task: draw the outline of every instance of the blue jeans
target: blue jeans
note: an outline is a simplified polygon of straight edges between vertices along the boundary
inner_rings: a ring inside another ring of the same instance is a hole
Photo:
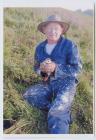
[[[71,77],[67,77],[63,79],[54,80],[49,82],[50,83],[45,84],[43,83],[32,86],[27,89],[23,95],[24,99],[31,105],[36,107],[40,109],[47,110],[48,110],[48,118],[47,116],[48,124],[48,130],[50,134],[68,134],[69,132],[69,127],[71,120],[70,115],[70,111],[73,99],[76,92],[76,87],[75,78]]]

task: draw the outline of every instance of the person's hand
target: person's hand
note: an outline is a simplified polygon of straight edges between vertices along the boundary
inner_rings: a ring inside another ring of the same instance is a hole
[[[47,64],[47,71],[45,72],[50,73],[51,73],[55,71],[56,65],[54,62],[49,63],[51,64]]]
[[[54,72],[55,68],[56,68],[56,64],[52,61],[49,59],[47,59],[41,63],[40,66],[40,70],[43,72],[50,73]]]
[[[46,72],[47,70],[47,65],[45,65],[45,62],[42,62],[40,65],[40,69],[42,72]]]

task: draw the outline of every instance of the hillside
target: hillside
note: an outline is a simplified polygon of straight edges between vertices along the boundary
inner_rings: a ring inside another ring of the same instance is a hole
[[[79,77],[79,82],[75,99],[72,108],[72,112],[74,121],[70,128],[70,134],[80,134],[93,133],[93,75],[93,48],[92,44],[93,38],[93,29],[92,24],[93,26],[93,21],[92,17],[84,15],[61,8],[5,8],[4,11],[4,133],[9,134],[44,134],[48,133],[47,130],[47,120],[46,122],[47,113],[37,109],[38,108],[33,108],[29,105],[23,100],[22,95],[25,89],[30,86],[41,81],[41,78],[36,75],[33,70],[34,56],[34,52],[36,44],[37,44],[45,38],[36,28],[39,23],[46,17],[51,14],[57,14],[61,15],[63,19],[70,23],[70,28],[68,32],[65,36],[73,40],[77,43],[81,56],[83,64],[83,69],[82,73]]]
[[[76,10],[76,12],[89,16],[93,16],[93,10],[89,9],[82,11],[81,9],[77,9],[79,10]]]

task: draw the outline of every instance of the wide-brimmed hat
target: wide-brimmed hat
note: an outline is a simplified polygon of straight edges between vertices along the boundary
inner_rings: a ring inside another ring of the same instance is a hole
[[[37,28],[38,28],[38,30],[44,34],[44,30],[43,32],[45,26],[52,22],[58,23],[63,29],[63,32],[61,33],[65,33],[69,28],[69,24],[61,20],[61,19],[62,18],[57,15],[52,15],[48,17],[45,21],[40,23]]]

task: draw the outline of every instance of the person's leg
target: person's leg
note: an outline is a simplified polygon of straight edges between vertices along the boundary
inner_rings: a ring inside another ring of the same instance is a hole
[[[49,86],[50,85],[45,84],[47,85],[43,84],[38,84],[33,86],[32,86],[27,89],[23,95],[23,98],[31,105],[36,107],[40,109],[48,110],[50,107],[50,102],[51,92]]]
[[[70,110],[73,99],[76,92],[76,88],[75,79],[69,78],[70,77],[66,78],[63,81],[63,82],[58,83],[59,87],[60,87],[57,92],[55,100],[54,99],[53,104],[50,109],[48,113],[48,129],[50,134],[68,134],[69,132],[69,125],[71,121],[70,118]],[[56,86],[55,84],[54,86]]]

